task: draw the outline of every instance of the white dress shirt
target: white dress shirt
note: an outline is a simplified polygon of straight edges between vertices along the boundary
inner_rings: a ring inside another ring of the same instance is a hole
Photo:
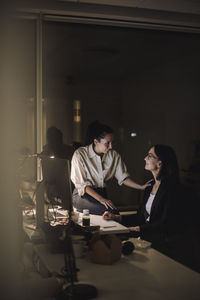
[[[85,147],[81,147],[75,151],[72,158],[71,173],[71,179],[77,189],[80,196],[82,196],[85,192],[85,187],[88,186],[94,187],[98,187],[102,188],[106,186],[106,181],[107,181],[114,177],[117,179],[119,185],[121,185],[126,178],[129,177],[126,166],[122,160],[120,155],[116,151],[112,149],[108,151],[108,153],[103,155],[103,157],[97,155],[93,149],[93,144]]]
[[[154,194],[150,194],[150,195],[147,201],[146,206],[146,211],[148,212],[149,216],[151,212],[151,209],[155,196]],[[150,216],[147,218],[147,222],[148,221],[150,220]]]

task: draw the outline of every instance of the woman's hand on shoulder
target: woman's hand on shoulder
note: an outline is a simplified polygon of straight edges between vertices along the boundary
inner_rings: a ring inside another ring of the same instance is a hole
[[[148,181],[143,185],[141,185],[141,190],[145,190],[148,186],[151,186],[151,182],[154,180],[152,179]]]

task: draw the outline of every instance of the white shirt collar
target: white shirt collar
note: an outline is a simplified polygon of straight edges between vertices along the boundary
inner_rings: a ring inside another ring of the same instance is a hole
[[[90,144],[88,147],[88,154],[89,158],[96,157],[94,156],[100,157],[98,154],[97,155],[93,148],[93,144]],[[105,158],[105,153],[102,158],[102,162]]]
[[[89,158],[91,158],[95,156],[96,155],[97,155],[94,150],[93,148],[93,144],[90,144],[88,147],[88,152]]]

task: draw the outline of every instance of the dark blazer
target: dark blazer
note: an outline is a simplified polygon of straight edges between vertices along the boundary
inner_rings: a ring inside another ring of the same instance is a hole
[[[200,272],[200,260],[199,256],[200,250],[200,220],[199,216],[200,210],[200,201],[199,197],[194,190],[187,186],[171,180],[167,180],[162,182],[155,196],[151,209],[149,222],[146,222],[145,215],[145,207],[153,186],[154,182],[150,186],[145,189],[143,201],[138,210],[136,215],[123,216],[122,222],[127,226],[134,226],[139,225],[141,230],[139,234],[136,232],[132,232],[128,235],[135,237],[139,236],[143,239],[152,242],[151,246],[157,250],[191,268]]]
[[[138,210],[136,215],[131,216],[131,220],[129,216],[129,224],[127,224],[127,220],[123,219],[122,218],[122,222],[127,226],[133,226],[140,225],[140,233],[141,237],[152,242],[156,240],[162,240],[166,239],[169,235],[174,234],[176,225],[180,222],[178,222],[179,216],[178,211],[179,207],[178,203],[180,198],[179,196],[180,184],[171,180],[165,180],[167,181],[162,181],[156,194],[154,200],[152,204],[149,221],[146,221],[146,211],[145,207],[153,187],[154,181],[151,182],[151,186],[146,188],[144,194],[143,201]]]
[[[145,207],[153,187],[154,182],[152,182],[151,186],[146,188],[144,195],[143,202],[138,211],[138,219],[142,235],[147,235],[147,234],[155,236],[161,236],[159,235],[165,236],[169,235],[177,222],[178,214],[178,208],[177,201],[179,201],[179,192],[180,186],[178,183],[171,180],[165,180],[167,181],[162,181],[156,194],[152,205],[148,223],[145,219],[145,211],[146,211]]]

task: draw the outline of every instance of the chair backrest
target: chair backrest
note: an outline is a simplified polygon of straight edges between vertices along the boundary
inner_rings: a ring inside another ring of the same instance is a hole
[[[51,203],[55,197],[60,199],[61,201],[61,206],[65,209],[71,209],[72,205],[72,193],[71,189],[70,172],[70,161],[66,159],[57,158],[53,158],[46,156],[41,156],[42,171],[44,183],[45,183],[46,191],[49,202]]]

